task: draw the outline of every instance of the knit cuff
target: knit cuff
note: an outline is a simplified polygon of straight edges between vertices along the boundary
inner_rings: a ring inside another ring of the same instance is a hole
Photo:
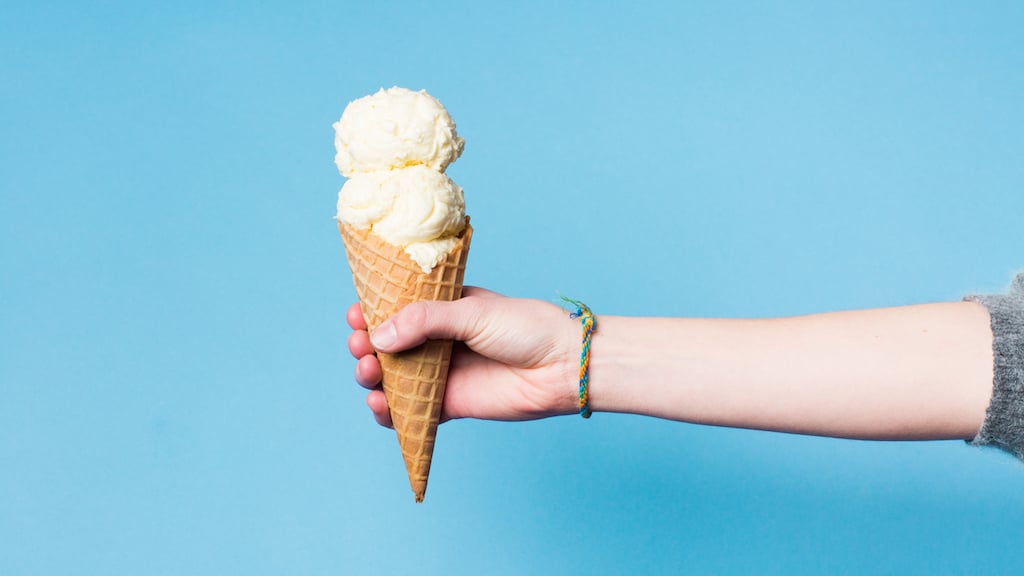
[[[963,299],[980,303],[987,307],[990,313],[993,336],[994,370],[993,393],[984,422],[977,435],[970,443],[979,446],[995,446],[1007,451],[1024,460],[1024,273],[1015,278],[1007,295],[985,295],[969,296]]]

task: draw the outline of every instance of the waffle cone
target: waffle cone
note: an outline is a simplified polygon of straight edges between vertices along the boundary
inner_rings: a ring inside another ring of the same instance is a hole
[[[408,304],[417,301],[430,300],[451,301],[461,298],[464,274],[472,233],[467,217],[467,225],[457,244],[444,260],[427,273],[400,248],[390,244],[366,230],[358,230],[340,222],[339,226],[363,314],[371,332],[382,322]],[[378,353],[383,375],[383,386],[416,502],[422,502],[424,498],[448,372],[452,345],[451,340],[429,340],[416,348],[395,354]]]

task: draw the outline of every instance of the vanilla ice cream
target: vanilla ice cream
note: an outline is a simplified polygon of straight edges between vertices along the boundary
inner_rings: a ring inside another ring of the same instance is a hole
[[[449,254],[466,226],[463,190],[444,174],[446,167],[458,158],[464,148],[464,140],[456,135],[454,123],[443,105],[424,91],[416,92],[396,87],[350,102],[340,120],[334,124],[336,153],[335,161],[341,173],[349,178],[338,194],[337,220],[360,230],[368,230],[388,243],[401,248],[427,274]]]
[[[336,155],[335,162],[341,174],[347,177],[359,173],[395,169],[421,164],[442,173],[463,152],[464,140],[457,135],[455,124],[442,104],[425,91],[416,92],[404,88],[394,87],[353,101],[347,106],[338,122],[334,123]]]
[[[446,175],[422,165],[416,165],[404,169],[361,173],[350,178],[342,188],[338,196],[337,219],[358,229],[369,229],[390,244],[404,248],[406,252],[427,273],[449,253],[466,224],[463,190]]]

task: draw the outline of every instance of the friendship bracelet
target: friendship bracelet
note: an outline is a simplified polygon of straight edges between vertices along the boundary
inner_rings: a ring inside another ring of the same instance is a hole
[[[591,416],[591,411],[589,405],[589,370],[592,335],[596,328],[596,319],[588,306],[581,302],[562,296],[563,300],[576,306],[576,311],[570,314],[571,319],[581,318],[583,327],[582,344],[579,373],[579,413],[585,420]]]

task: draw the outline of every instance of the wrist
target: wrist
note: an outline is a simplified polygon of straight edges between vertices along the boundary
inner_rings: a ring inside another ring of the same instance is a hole
[[[616,357],[626,351],[614,341],[622,328],[623,318],[612,316],[599,316],[599,327],[594,333],[591,349],[589,396],[590,407],[593,412],[625,412],[622,399],[618,397],[622,392],[618,384],[622,381],[619,374],[620,360]]]
[[[662,416],[669,400],[664,396],[667,373],[671,368],[664,365],[665,358],[670,355],[665,347],[665,342],[682,341],[683,335],[672,331],[675,321],[665,319],[616,316],[600,316],[598,330],[594,333],[590,367],[590,403],[592,411]]]
[[[581,351],[581,324],[579,320],[570,318],[568,313],[560,310],[561,320],[558,324],[559,332],[560,351],[557,355],[558,365],[553,411],[559,415],[571,415],[579,413],[579,370]]]

